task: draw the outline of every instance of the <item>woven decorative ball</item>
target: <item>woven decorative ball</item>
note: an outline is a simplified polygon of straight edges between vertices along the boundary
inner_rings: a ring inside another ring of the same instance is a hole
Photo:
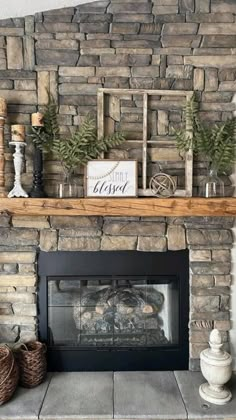
[[[23,387],[30,388],[34,387],[42,383],[46,376],[47,371],[46,352],[46,346],[42,343],[37,341],[33,342],[33,341],[26,344],[22,344],[18,351],[18,361],[20,369],[20,382]]]
[[[9,347],[1,344],[0,349],[0,405],[6,402],[11,398],[15,391],[18,383],[19,378],[19,374],[18,367],[15,360],[13,353]]]
[[[151,178],[149,186],[154,196],[166,198],[173,196],[174,193],[176,189],[176,183],[174,179],[174,178],[167,174],[161,172],[156,174]]]

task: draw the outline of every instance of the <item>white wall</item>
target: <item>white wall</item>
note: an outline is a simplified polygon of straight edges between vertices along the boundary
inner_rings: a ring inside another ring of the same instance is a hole
[[[44,11],[52,9],[58,9],[64,7],[71,7],[76,6],[80,4],[93,2],[95,0],[42,0],[38,1],[34,0],[0,0],[0,19],[10,18],[15,17],[22,17],[33,14],[37,12]]]

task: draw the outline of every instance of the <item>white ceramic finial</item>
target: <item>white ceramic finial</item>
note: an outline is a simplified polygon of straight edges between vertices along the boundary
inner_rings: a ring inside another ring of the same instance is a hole
[[[216,328],[210,333],[210,339],[209,343],[210,347],[202,351],[200,355],[201,369],[203,375],[208,382],[201,385],[199,389],[200,396],[207,401],[214,404],[223,405],[227,403],[232,397],[232,393],[224,386],[229,380],[231,376],[232,372],[232,357],[226,352],[222,350],[223,342],[221,334]]]

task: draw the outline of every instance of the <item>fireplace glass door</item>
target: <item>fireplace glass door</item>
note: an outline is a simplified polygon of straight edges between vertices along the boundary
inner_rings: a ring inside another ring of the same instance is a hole
[[[179,290],[177,286],[177,278],[173,276],[124,276],[110,277],[92,276],[84,277],[72,278],[49,278],[48,285],[48,334],[50,346],[56,345],[63,346],[78,346],[82,348],[95,347],[117,348],[122,347],[137,348],[163,346],[169,346],[178,344],[179,330]]]
[[[38,293],[39,339],[47,344],[48,367],[52,371],[166,370],[187,369],[189,349],[188,327],[189,315],[189,284],[188,280],[189,262],[188,250],[174,252],[103,251],[95,252],[40,252],[38,259],[39,289]]]

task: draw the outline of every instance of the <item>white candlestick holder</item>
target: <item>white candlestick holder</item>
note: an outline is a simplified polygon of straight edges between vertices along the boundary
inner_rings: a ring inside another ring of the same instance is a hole
[[[15,176],[14,185],[13,189],[9,192],[8,196],[9,198],[16,197],[28,197],[28,195],[24,190],[21,184],[21,177],[23,162],[23,155],[22,150],[26,145],[26,143],[22,142],[14,142],[14,141],[9,143],[9,144],[14,146],[15,148],[15,153],[13,154],[14,162]]]

